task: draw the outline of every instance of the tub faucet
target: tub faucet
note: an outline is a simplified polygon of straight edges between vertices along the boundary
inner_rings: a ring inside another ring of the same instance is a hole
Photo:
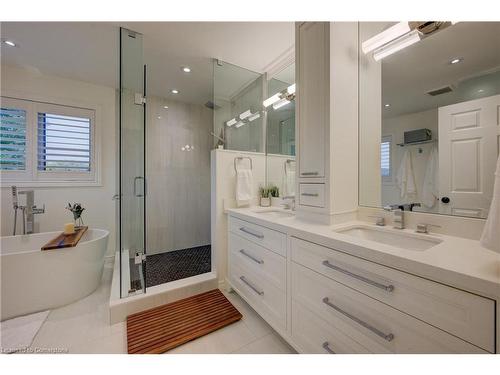
[[[30,234],[34,233],[34,215],[41,214],[45,213],[45,205],[43,205],[43,208],[38,208],[34,203],[34,190],[18,191],[16,186],[12,186],[12,190],[13,206],[15,212],[14,219],[14,224],[13,235],[17,234],[16,233],[17,219],[17,210],[22,210],[23,230],[23,234]],[[22,206],[18,204],[18,195],[26,195],[26,205]]]

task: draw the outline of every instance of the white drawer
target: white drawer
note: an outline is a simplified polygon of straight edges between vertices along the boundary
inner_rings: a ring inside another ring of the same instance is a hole
[[[232,257],[237,258],[244,269],[249,269],[264,278],[273,283],[280,289],[285,290],[286,288],[286,262],[285,258],[267,249],[232,233],[230,233],[228,242],[229,246],[229,256]]]
[[[292,300],[292,335],[294,342],[299,348],[301,353],[312,354],[355,354],[370,353],[370,351],[336,328],[317,316],[298,302]]]
[[[244,238],[260,245],[283,256],[286,256],[286,235],[283,233],[249,222],[230,216],[229,219],[229,230],[234,233]]]
[[[299,201],[300,205],[319,207],[325,207],[325,184],[300,183],[299,186],[299,195],[300,193]]]
[[[271,324],[279,327],[284,330],[286,329],[286,293],[255,272],[245,267],[245,264],[239,258],[231,257],[229,265],[229,278],[232,286],[256,311],[260,315]]]
[[[357,342],[361,343],[372,353],[384,353],[388,351],[392,353],[487,353],[482,349],[389,306],[302,266],[292,262],[292,299],[302,304]]]
[[[490,352],[495,352],[495,302],[489,299],[384,266],[338,251],[295,238],[291,240],[292,260],[361,292],[461,338]]]

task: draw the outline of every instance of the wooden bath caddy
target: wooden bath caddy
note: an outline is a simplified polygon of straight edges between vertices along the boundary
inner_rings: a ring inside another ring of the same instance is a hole
[[[71,247],[75,247],[78,243],[83,235],[87,230],[89,226],[82,226],[75,228],[75,233],[67,235],[62,233],[41,247],[41,250],[50,250]]]

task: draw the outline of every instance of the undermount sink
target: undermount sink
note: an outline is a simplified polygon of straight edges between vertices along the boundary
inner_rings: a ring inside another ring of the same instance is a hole
[[[335,230],[335,232],[366,240],[375,242],[408,250],[419,251],[424,251],[433,247],[442,242],[442,240],[425,235],[421,235],[404,232],[400,232],[396,229],[390,229],[359,225],[349,227]]]
[[[253,211],[253,212],[271,217],[278,218],[292,217],[296,215],[293,212],[276,209],[261,209],[263,210],[259,210]]]

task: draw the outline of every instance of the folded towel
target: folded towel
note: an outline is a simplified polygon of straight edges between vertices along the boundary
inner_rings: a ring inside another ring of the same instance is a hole
[[[295,170],[290,169],[289,168],[284,175],[283,184],[283,196],[295,196],[295,189],[296,175]]]
[[[438,151],[436,146],[432,146],[427,162],[422,191],[422,204],[428,208],[432,208],[436,204],[439,195],[438,188]]]
[[[253,180],[252,169],[238,169],[236,173],[236,199],[238,207],[250,204],[252,197],[252,192]]]
[[[396,176],[396,184],[400,190],[402,199],[408,198],[408,197],[417,193],[416,187],[413,167],[411,154],[409,150],[405,150],[398,172]]]
[[[495,175],[495,180],[494,184],[493,197],[488,215],[487,221],[486,221],[480,241],[481,245],[489,249],[500,253],[500,156],[497,161],[497,165]]]

